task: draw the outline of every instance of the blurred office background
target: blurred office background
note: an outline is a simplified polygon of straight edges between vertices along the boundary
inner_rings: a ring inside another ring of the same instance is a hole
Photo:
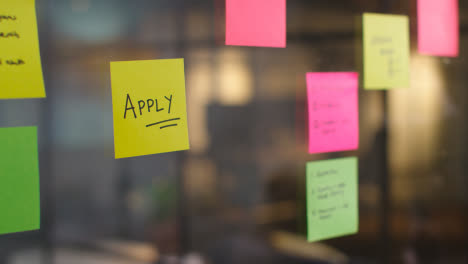
[[[459,58],[440,58],[418,55],[416,43],[416,0],[287,0],[287,49],[224,46],[224,0],[37,0],[40,43],[47,98],[37,99],[0,101],[0,126],[39,126],[42,218],[40,231],[0,236],[0,263],[16,264],[135,263],[243,263],[425,263],[468,263],[468,73],[468,1],[460,1],[461,49]],[[357,71],[361,62],[359,55],[359,30],[354,21],[363,12],[381,12],[410,15],[412,34],[411,87],[387,91],[360,91],[360,151],[317,155],[307,155],[307,130],[305,73],[312,71]],[[185,57],[187,104],[191,150],[187,151],[116,160],[113,153],[113,129],[109,61],[159,59]],[[358,234],[311,244],[305,242],[305,162],[352,155],[359,156],[360,229]]]

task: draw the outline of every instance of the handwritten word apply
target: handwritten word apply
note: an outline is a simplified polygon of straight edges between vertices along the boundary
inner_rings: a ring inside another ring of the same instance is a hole
[[[147,112],[150,113],[152,108],[154,108],[153,112],[160,112],[166,109],[164,108],[159,108],[159,106],[163,106],[166,102],[168,106],[166,112],[170,114],[173,96],[171,95],[168,97],[164,96],[164,99],[152,99],[140,100],[138,101],[139,115],[142,116],[144,112],[145,109],[147,109]],[[131,94],[127,94],[127,96],[124,115],[124,119],[126,119],[127,115],[127,111],[132,111],[135,119],[137,118],[137,115],[135,109],[136,108],[132,102],[130,95]]]
[[[138,112],[140,117],[145,113],[152,113],[150,112],[156,113],[161,112],[167,109],[167,113],[170,114],[171,112],[171,108],[173,99],[173,95],[167,96],[163,96],[163,98],[157,99],[153,99],[139,100],[137,101],[138,109],[134,110],[137,108],[132,101],[130,94],[127,94],[127,96],[124,114],[124,119],[128,118],[127,117],[127,112],[130,110],[136,120],[138,118],[137,114]],[[156,126],[161,124],[160,129],[177,126],[177,124],[168,124],[168,122],[180,120],[180,118],[174,118],[166,120],[160,121],[146,125],[146,127]]]

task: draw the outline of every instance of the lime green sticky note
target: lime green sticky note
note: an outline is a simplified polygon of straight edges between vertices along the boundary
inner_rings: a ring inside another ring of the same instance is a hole
[[[184,59],[169,59],[165,60],[154,60],[111,62],[111,75],[114,129],[115,158],[121,158],[184,150],[189,149],[189,144],[186,107],[184,64]]]
[[[0,128],[0,212],[2,216],[0,219],[0,234],[19,232],[39,229],[40,225],[40,207],[39,184],[38,148],[37,141],[37,127],[15,127],[13,128]]]
[[[363,16],[363,33],[364,89],[383,89],[405,87],[409,87],[409,58],[410,54],[409,27],[408,17],[401,15],[389,15],[383,14],[365,13]]]
[[[35,98],[46,97],[45,92],[40,55],[37,24],[35,6],[35,0],[16,0],[12,1],[4,0],[0,2],[0,99],[31,98]]]
[[[309,242],[313,242],[321,240],[357,233],[358,229],[358,194],[357,189],[358,161],[354,156],[349,158],[344,158],[321,161],[309,162],[306,166],[307,209],[308,229],[308,238]]]

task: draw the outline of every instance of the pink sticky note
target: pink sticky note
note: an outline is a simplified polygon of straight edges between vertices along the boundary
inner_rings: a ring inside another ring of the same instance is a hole
[[[282,48],[286,47],[286,0],[226,0],[226,45],[250,46],[271,47],[278,47]]]
[[[358,148],[359,137],[358,112],[358,73],[352,72],[340,72],[320,73],[307,73],[306,77],[307,85],[309,116],[309,153],[319,153],[341,151],[354,150]]]
[[[418,48],[420,53],[431,55],[451,57],[456,57],[459,53],[459,25],[458,4],[458,0],[418,0]]]

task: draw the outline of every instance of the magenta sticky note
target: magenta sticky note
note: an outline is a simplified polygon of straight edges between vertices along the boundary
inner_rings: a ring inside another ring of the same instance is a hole
[[[421,54],[449,57],[456,57],[459,53],[459,21],[458,0],[418,0],[418,49]]]
[[[275,47],[282,48],[286,47],[286,0],[226,0],[226,45],[248,46],[271,47]]]
[[[309,153],[320,153],[342,151],[354,150],[358,148],[359,140],[358,100],[358,73],[352,72],[315,72],[306,74],[309,116]]]

